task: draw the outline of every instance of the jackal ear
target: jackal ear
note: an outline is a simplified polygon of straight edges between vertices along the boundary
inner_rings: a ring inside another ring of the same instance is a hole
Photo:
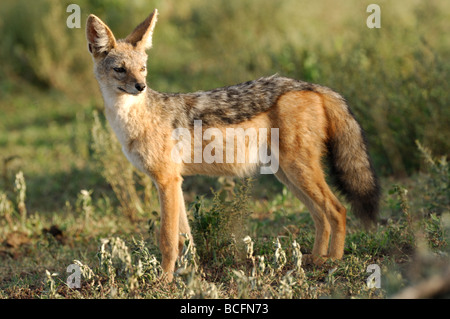
[[[131,34],[127,36],[125,40],[137,48],[144,51],[150,49],[152,46],[152,38],[153,32],[157,19],[158,12],[156,8],[148,17],[131,32]]]
[[[116,41],[114,36],[112,32],[107,25],[103,22],[97,17],[91,13],[88,18],[86,28],[86,35],[88,43],[88,49],[94,57],[107,53],[116,46]]]

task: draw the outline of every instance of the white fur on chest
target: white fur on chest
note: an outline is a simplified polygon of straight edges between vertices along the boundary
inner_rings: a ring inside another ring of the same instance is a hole
[[[132,128],[136,124],[133,116],[135,112],[132,111],[132,108],[137,106],[140,102],[139,98],[131,95],[124,95],[126,94],[115,97],[105,97],[106,116],[120,143],[124,146],[134,136],[132,136],[136,128]]]
[[[144,95],[135,96],[127,94],[119,95],[115,94],[111,95],[103,93],[105,105],[105,114],[107,119],[119,141],[122,146],[122,150],[126,157],[134,166],[144,172],[142,159],[137,152],[129,148],[130,142],[140,137],[141,126],[139,122],[140,119],[136,118],[136,108],[141,106],[145,99]]]

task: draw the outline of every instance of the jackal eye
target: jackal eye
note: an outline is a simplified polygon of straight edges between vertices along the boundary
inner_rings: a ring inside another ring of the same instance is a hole
[[[144,65],[143,67],[141,67],[140,71],[143,72],[147,69],[146,68]]]
[[[125,68],[121,67],[117,67],[113,68],[114,71],[120,73],[124,73],[126,71]]]

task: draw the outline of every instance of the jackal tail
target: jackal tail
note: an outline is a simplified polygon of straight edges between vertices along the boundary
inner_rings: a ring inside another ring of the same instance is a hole
[[[344,195],[351,206],[353,212],[363,223],[367,227],[375,223],[378,214],[380,194],[380,187],[370,158],[368,152],[363,130],[353,116],[344,99],[338,94],[322,86],[319,90],[323,97],[329,125],[328,128],[328,153],[331,164],[331,173],[338,190]]]

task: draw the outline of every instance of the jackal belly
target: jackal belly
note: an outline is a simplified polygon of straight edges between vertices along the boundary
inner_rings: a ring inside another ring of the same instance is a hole
[[[256,163],[213,163],[209,164],[201,163],[189,163],[183,165],[182,174],[184,176],[197,175],[220,176],[228,176],[247,177],[252,176],[258,173],[258,169],[260,165]]]
[[[236,130],[229,128],[226,130],[221,130],[217,128],[209,128],[194,133],[192,140],[184,141],[180,140],[174,147],[172,151],[172,160],[182,163],[182,173],[185,175],[193,175],[197,174],[210,175],[227,175],[248,176],[254,173],[261,163],[259,156],[258,156],[260,149],[267,148],[267,142],[258,144],[258,134],[256,130],[252,128],[245,130],[241,128]]]
[[[195,124],[193,129],[177,129],[176,133],[171,136],[177,140],[172,150],[172,160],[178,163],[182,163],[182,174],[187,175],[201,174],[212,175],[231,175],[244,177],[255,174],[258,168],[269,166],[274,169],[278,161],[279,135],[278,128],[270,128],[270,119],[266,111],[248,121],[238,124],[219,127],[202,127]],[[267,174],[267,169],[262,169],[261,173]]]

